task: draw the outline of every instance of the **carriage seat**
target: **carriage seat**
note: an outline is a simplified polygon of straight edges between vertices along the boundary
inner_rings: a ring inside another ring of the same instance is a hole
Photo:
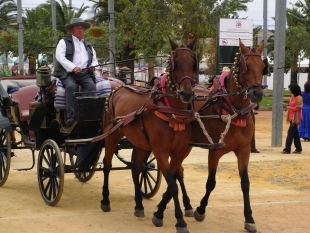
[[[14,102],[18,102],[19,104],[19,112],[20,116],[19,116],[21,121],[29,121],[29,104],[34,101],[34,98],[39,89],[40,88],[36,85],[29,85],[31,86],[22,87],[17,91],[11,94],[11,97]]]

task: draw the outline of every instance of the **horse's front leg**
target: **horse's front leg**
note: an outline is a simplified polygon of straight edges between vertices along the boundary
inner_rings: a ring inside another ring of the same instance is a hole
[[[241,179],[241,188],[243,193],[244,205],[244,210],[245,224],[244,229],[250,232],[257,232],[257,229],[255,225],[255,222],[252,216],[252,212],[250,202],[249,192],[250,188],[250,184],[248,175],[248,171],[247,166],[244,166],[244,168],[240,170],[240,168],[239,167],[239,171]]]
[[[209,172],[207,181],[206,186],[206,192],[203,198],[201,199],[199,208],[198,206],[195,212],[194,211],[194,216],[197,221],[203,221],[205,218],[205,210],[208,204],[208,201],[211,193],[214,189],[216,185],[216,178],[215,180],[216,174],[216,168],[214,168],[210,169],[210,164],[209,166]]]
[[[112,167],[112,161],[113,155],[116,150],[118,142],[118,140],[116,139],[109,140],[109,138],[106,138],[105,147],[105,155],[103,161],[103,165],[104,181],[102,189],[102,195],[103,199],[101,201],[101,209],[105,212],[110,212],[111,210],[109,196],[109,177],[110,171]]]
[[[177,220],[176,226],[177,230],[177,233],[189,233],[186,222],[184,220],[178,197],[178,189],[176,181],[173,175],[170,170],[166,171],[165,172],[162,168],[161,170],[167,182],[168,188],[167,187],[168,192],[164,193],[167,194],[163,196],[163,200],[159,203],[157,212],[155,212],[152,220],[153,224],[158,227],[163,225],[163,212],[165,210],[167,202],[169,202],[166,200],[171,198],[170,197],[171,195],[174,201],[175,211],[175,217]],[[160,167],[160,162],[157,158],[157,161]],[[162,213],[161,217],[158,213]]]
[[[139,178],[140,172],[141,174],[142,163],[146,160],[147,156],[147,151],[138,149],[139,148],[135,148],[134,150],[133,148],[133,157],[134,161],[132,169],[132,177],[134,185],[135,193],[135,199],[134,197],[136,204],[134,214],[137,217],[144,217],[144,209],[142,201],[143,200],[140,188]]]
[[[220,158],[223,153],[218,150],[209,150],[208,159],[208,178],[206,184],[206,192],[204,196],[201,200],[200,202],[200,206],[195,210],[194,216],[197,221],[203,221],[205,218],[205,210],[208,204],[208,201],[211,193],[214,189],[216,185],[216,174],[217,168],[219,161]]]
[[[175,177],[179,182],[182,192],[183,202],[185,209],[185,216],[189,217],[193,217],[194,216],[194,212],[192,207],[190,203],[190,200],[185,187],[184,180],[183,170],[184,171],[182,165],[179,170],[177,172],[175,176]],[[163,213],[166,208],[167,204],[168,204],[172,197],[170,194],[169,190],[167,189],[165,193],[164,192],[163,197],[161,201],[158,205],[158,210],[153,214],[159,219],[163,219]],[[161,222],[160,222],[161,224],[163,223]]]

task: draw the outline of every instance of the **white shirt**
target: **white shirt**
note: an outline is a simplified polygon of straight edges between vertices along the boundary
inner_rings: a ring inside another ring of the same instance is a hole
[[[58,44],[56,48],[56,58],[59,63],[65,68],[67,72],[72,72],[72,71],[75,67],[79,67],[83,69],[87,68],[88,60],[88,54],[84,44],[84,39],[80,40],[74,36],[72,35],[74,45],[75,49],[74,53],[73,60],[72,62],[68,60],[65,56],[66,52],[66,44],[64,40],[65,39],[61,39]],[[97,59],[95,50],[92,47],[93,55],[91,66],[95,66],[99,64]]]

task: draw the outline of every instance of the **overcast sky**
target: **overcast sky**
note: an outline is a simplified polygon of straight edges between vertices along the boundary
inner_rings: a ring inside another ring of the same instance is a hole
[[[263,25],[263,6],[264,0],[255,0],[251,3],[247,4],[248,8],[248,12],[239,12],[239,14],[240,18],[247,17],[247,19],[253,19],[253,23],[255,26],[262,25]],[[268,27],[274,27],[274,22],[275,21],[270,18],[275,16],[275,10],[276,0],[267,0],[267,16],[268,24],[267,22]],[[31,8],[35,7],[40,4],[45,3],[46,3],[46,0],[21,0],[23,9],[24,8]],[[84,2],[84,6],[88,6],[92,7],[93,3],[86,0],[71,0],[71,2],[72,6],[75,7],[80,8]],[[292,5],[289,3],[295,3],[298,1],[296,0],[286,0],[287,4],[287,8],[291,8]],[[70,0],[65,0],[65,1],[69,6]],[[86,18],[87,18],[87,15],[82,16]]]
[[[263,26],[263,18],[264,0],[255,0],[252,2],[247,4],[248,8],[248,12],[239,12],[239,17],[242,18],[253,19],[253,24],[256,26],[260,25]],[[268,28],[274,28],[275,21],[271,18],[275,16],[275,12],[276,0],[267,0],[267,22]],[[287,9],[288,8],[292,8],[292,4],[289,3],[293,3],[293,4],[297,2],[297,0],[286,0]]]

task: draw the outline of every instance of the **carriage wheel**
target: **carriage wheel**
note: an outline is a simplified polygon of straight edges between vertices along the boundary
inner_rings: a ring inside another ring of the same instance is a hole
[[[11,161],[11,146],[10,133],[7,131],[3,129],[0,129],[0,187],[5,184],[9,174]]]
[[[81,182],[86,182],[90,180],[94,175],[95,173],[95,169],[97,168],[97,164],[96,164],[92,166],[86,171],[80,171],[74,172],[76,178]],[[72,150],[70,150],[69,152],[68,150],[71,166],[76,166],[77,164],[77,159],[76,152]],[[99,152],[99,155],[101,154],[101,149]],[[99,160],[99,156],[98,157]]]
[[[60,150],[58,146],[54,140],[48,139],[42,145],[39,152],[37,169],[38,179],[39,188],[44,201],[48,205],[53,206],[57,204],[60,200],[63,191],[64,183],[64,167],[62,158]]]
[[[154,196],[155,196],[159,189],[161,182],[162,178],[162,174],[157,165],[157,162],[153,153],[150,153],[150,154],[145,162],[142,166],[142,170],[139,176],[140,189],[143,197],[148,199],[153,197]]]

